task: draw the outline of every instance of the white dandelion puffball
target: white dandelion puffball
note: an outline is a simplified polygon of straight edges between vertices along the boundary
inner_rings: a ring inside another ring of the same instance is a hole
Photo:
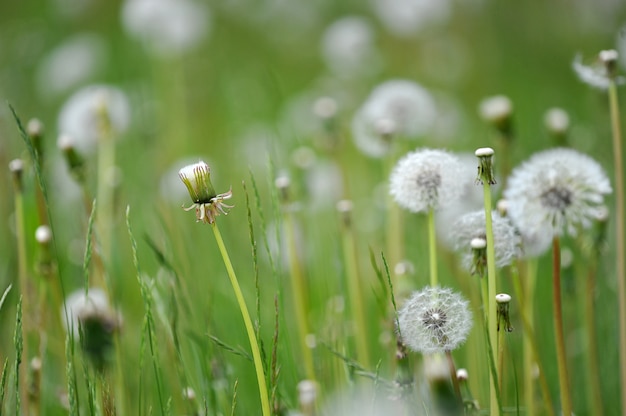
[[[85,290],[81,288],[68,295],[61,310],[61,320],[66,332],[73,331],[74,336],[78,336],[79,323],[84,317],[100,313],[105,314],[110,313],[110,307],[106,293],[101,288],[90,288],[86,297]],[[65,314],[67,310],[67,321]],[[68,327],[68,322],[71,327]]]
[[[572,68],[580,80],[584,83],[594,88],[601,90],[608,90],[611,81],[605,64],[601,59],[596,60],[593,64],[587,65],[582,62],[582,56],[578,53],[572,63]],[[619,76],[614,79],[617,84],[623,84],[625,81],[624,77]]]
[[[388,31],[398,36],[409,36],[431,27],[443,24],[449,20],[452,6],[450,0],[372,0],[374,11]]]
[[[472,326],[472,314],[469,308],[469,302],[461,295],[448,288],[434,287],[428,287],[420,291],[415,292],[404,304],[398,313],[398,320],[401,339],[405,345],[414,351],[427,354],[454,350],[465,341]]]
[[[565,148],[557,148],[537,153],[519,167],[514,169],[508,181],[504,196],[508,203],[508,216],[522,234],[534,236],[546,231],[551,237],[564,235],[565,231],[571,235],[576,235],[577,228],[589,228],[593,222],[603,211],[604,196],[612,192],[610,182],[601,166],[590,157],[574,150]]]
[[[476,238],[486,240],[486,223],[484,210],[464,214],[454,222],[452,226],[452,238],[455,243],[455,250],[463,255],[462,264],[467,270],[471,270],[474,256],[471,246],[472,240]],[[503,267],[510,264],[515,259],[521,256],[521,238],[510,221],[506,218],[502,217],[496,213],[492,213],[492,226],[494,242],[495,256],[495,261],[496,267]]]
[[[405,80],[391,80],[377,86],[371,93],[355,115],[352,124],[353,139],[357,148],[367,155],[373,157],[382,157],[389,151],[390,145],[389,137],[415,138],[428,132],[433,126],[437,118],[437,113],[435,101],[428,90],[413,81]]]
[[[322,56],[328,68],[336,75],[348,77],[356,75],[364,75],[375,73],[380,66],[380,60],[374,45],[374,30],[366,19],[354,16],[342,18],[332,23],[324,32],[321,43]]]
[[[91,153],[96,147],[98,140],[103,136],[103,126],[108,122],[115,136],[122,133],[127,129],[130,123],[131,112],[129,100],[123,91],[115,87],[104,85],[93,85],[82,88],[72,95],[65,103],[60,112],[58,120],[58,129],[60,133],[66,135],[73,140],[72,146],[82,153]]]
[[[130,36],[147,43],[149,50],[158,56],[166,57],[180,55],[196,47],[205,37],[209,29],[209,12],[203,3],[190,0],[126,0],[122,9],[122,24]]]
[[[462,195],[464,188],[463,171],[461,163],[456,156],[446,151],[434,149],[419,149],[401,158],[392,171],[390,177],[390,194],[400,206],[414,213],[423,212],[433,209],[437,209],[444,203],[452,203]]]
[[[100,36],[94,34],[82,33],[71,37],[48,53],[42,60],[37,70],[36,79],[38,89],[43,96],[53,96],[61,94],[93,78],[100,73],[106,60],[106,44]]]

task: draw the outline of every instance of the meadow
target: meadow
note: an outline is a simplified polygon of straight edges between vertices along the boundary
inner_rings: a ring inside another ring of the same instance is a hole
[[[490,0],[251,1],[149,0],[30,0],[0,4],[0,178],[0,415],[487,415],[626,415],[626,294],[624,231],[623,110],[626,63],[626,5],[618,0],[533,2]]]

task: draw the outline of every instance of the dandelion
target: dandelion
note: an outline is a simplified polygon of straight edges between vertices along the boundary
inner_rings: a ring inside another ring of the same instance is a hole
[[[195,164],[186,166],[179,170],[179,176],[187,188],[194,203],[189,207],[184,209],[188,211],[195,208],[197,221],[209,224],[213,224],[216,217],[222,214],[227,215],[225,208],[232,208],[232,206],[225,204],[223,201],[232,197],[232,190],[222,194],[216,194],[210,179],[210,168],[205,162],[201,161]]]
[[[428,28],[442,24],[449,20],[451,13],[452,5],[449,0],[374,0],[373,4],[375,12],[387,30],[396,35],[401,36],[409,36],[424,30]]]
[[[612,80],[618,84],[623,84],[626,80],[622,77],[615,77],[613,72],[618,56],[616,51],[612,50],[601,51],[594,62],[589,65],[583,64],[581,54],[577,54],[572,64],[572,68],[582,82],[601,90],[607,90]]]
[[[132,37],[146,42],[151,52],[158,56],[167,57],[179,55],[196,47],[205,37],[209,28],[209,12],[202,3],[189,0],[126,0],[122,8],[122,23],[124,28]]]
[[[563,235],[565,231],[574,236],[578,227],[589,228],[602,212],[604,196],[612,192],[610,182],[600,165],[590,157],[571,149],[559,148],[538,153],[513,171],[503,196],[509,201],[508,214],[512,221],[523,234],[537,236],[547,232],[551,237]]]
[[[367,75],[375,73],[381,67],[380,58],[375,48],[374,41],[374,31],[371,25],[366,19],[354,16],[342,18],[332,23],[324,32],[321,43],[321,52],[327,66],[334,74],[345,77],[352,77],[356,75]]]
[[[566,134],[568,130],[570,125],[570,121],[568,113],[563,109],[554,107],[546,111],[544,118],[544,122],[547,129],[550,133],[557,136]]]
[[[391,138],[398,137],[413,138],[424,134],[432,128],[437,118],[437,112],[435,102],[428,90],[413,81],[405,80],[391,80],[377,86],[357,112],[352,123],[352,132],[355,145],[365,154],[372,157],[381,157],[388,153],[391,147]]]
[[[472,317],[468,302],[459,294],[447,288],[435,287],[428,287],[420,291],[416,292],[407,300],[399,311],[398,321],[399,325],[399,330],[403,343],[408,346],[411,350],[427,354],[454,350],[466,340],[472,325]]]
[[[124,132],[130,124],[130,104],[127,97],[120,89],[105,85],[92,85],[83,88],[70,97],[63,106],[59,114],[58,123],[59,130],[74,142],[70,143],[79,151],[83,153],[89,153],[93,152],[100,138],[104,135],[107,128],[118,134]],[[103,124],[107,123],[108,127]]]
[[[437,209],[444,203],[452,203],[460,197],[464,190],[464,182],[462,176],[462,166],[458,158],[452,154],[442,150],[420,149],[408,154],[397,163],[390,176],[390,193],[398,204],[404,208],[414,213],[425,212],[431,209]]]
[[[513,112],[513,105],[511,100],[507,96],[501,95],[495,95],[497,96],[488,97],[481,101],[479,108],[479,113],[482,119],[498,127],[506,125],[509,123]]]
[[[463,254],[462,263],[467,270],[471,270],[474,263],[474,254],[472,248],[472,240],[477,239],[486,240],[486,233],[485,214],[483,210],[466,214],[462,216],[454,222],[451,228],[452,229],[451,240],[455,242],[455,249]],[[521,238],[509,220],[496,213],[492,213],[492,220],[495,254],[495,263],[497,267],[503,267],[510,264],[513,260],[521,255]]]

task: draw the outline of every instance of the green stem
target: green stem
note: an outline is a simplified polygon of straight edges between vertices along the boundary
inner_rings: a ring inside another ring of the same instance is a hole
[[[495,251],[494,242],[492,220],[492,202],[490,185],[487,181],[483,181],[485,221],[486,230],[487,252],[488,294],[487,299],[484,303],[488,317],[488,332],[490,344],[494,350],[497,348],[497,320],[495,307],[496,285]],[[491,372],[490,375],[490,404],[491,414],[500,415],[496,392],[498,385],[497,381]]]
[[[600,367],[598,361],[598,346],[596,338],[596,333],[594,299],[596,287],[597,261],[593,258],[587,274],[586,285],[586,289],[584,294],[585,318],[588,334],[588,352],[587,369],[588,373],[592,408],[592,413],[596,415],[600,415],[604,414],[601,390],[601,381],[599,375]]]
[[[358,268],[356,243],[349,224],[350,219],[346,219],[342,228],[342,241],[346,272],[348,283],[348,296],[350,300],[351,313],[356,325],[355,341],[358,360],[363,367],[368,368],[370,361],[367,336],[368,332],[368,328],[366,324],[366,316],[363,304],[363,298],[360,286]]]
[[[263,416],[271,416],[269,402],[269,398],[266,383],[263,364],[253,324],[251,319],[241,290],[231,262],[220,233],[216,223],[214,222],[212,227],[219,250],[222,257],[238,303],[239,308],[243,318],[251,348],[255,367],[261,402],[262,412]]]
[[[297,252],[297,245],[293,220],[291,213],[287,212],[284,217],[284,224],[287,241],[286,248],[288,252],[293,300],[297,322],[299,342],[304,363],[306,378],[309,380],[315,380],[315,373],[311,348],[307,344],[306,339],[310,332],[307,316],[307,304],[305,294],[305,282],[299,258]]]
[[[102,126],[98,144],[97,204],[97,225],[99,245],[98,256],[103,263],[111,265],[112,232],[114,223],[114,192],[111,175],[113,169],[115,165],[115,139],[112,133],[109,119],[105,109],[101,109],[99,116],[100,116]],[[105,276],[106,275],[104,267],[95,274],[95,285],[105,289],[112,298],[111,288]]]
[[[438,284],[437,261],[437,252],[436,241],[435,228],[434,209],[430,208],[428,212],[428,226],[429,248],[429,255],[430,277],[430,286],[435,288]]]
[[[27,270],[27,258],[24,211],[23,194],[21,187],[16,186],[14,203],[15,207],[16,236],[17,242],[18,268],[18,275],[21,297],[25,300],[27,305],[30,305],[30,291]],[[29,350],[29,338],[31,327],[29,316],[32,312],[28,309],[23,313],[21,330],[24,335],[22,338],[22,352],[21,354],[24,358],[19,368],[19,377],[21,380],[19,387],[20,400],[24,407],[24,414],[29,414],[28,406],[29,402],[28,397],[28,381],[27,376],[28,372]]]
[[[615,175],[614,184],[616,204],[615,220],[616,222],[616,268],[617,274],[619,313],[619,343],[620,371],[622,406],[622,415],[626,415],[626,249],[624,223],[625,217],[624,175],[622,157],[621,130],[617,89],[615,81],[611,80],[608,91],[612,129],[614,165]]]
[[[554,408],[544,370],[539,359],[538,349],[534,333],[533,322],[534,320],[532,302],[536,278],[536,269],[537,265],[536,261],[527,261],[525,274],[526,290],[523,290],[520,275],[515,267],[511,267],[515,294],[521,307],[521,317],[524,330],[523,349],[524,347],[524,361],[525,373],[524,378],[525,388],[526,414],[532,416],[536,413],[535,408],[534,388],[535,382],[533,375],[533,364],[536,363],[539,369],[539,382],[546,409],[548,415],[554,416]]]
[[[563,327],[560,274],[561,270],[560,259],[560,247],[559,236],[553,237],[553,312],[556,350],[560,390],[561,406],[563,415],[572,415],[572,410],[571,397],[569,387],[567,364]]]

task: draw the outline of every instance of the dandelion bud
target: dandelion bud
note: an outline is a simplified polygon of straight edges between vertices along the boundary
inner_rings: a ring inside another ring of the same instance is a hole
[[[305,415],[310,415],[314,414],[315,404],[317,399],[318,391],[318,386],[316,382],[311,380],[303,380],[298,383],[297,387],[298,393],[298,400],[302,414]]]
[[[499,131],[507,135],[507,137],[511,130],[513,107],[512,101],[507,97],[503,95],[496,95],[498,96],[488,97],[482,101],[479,106],[479,112],[483,120],[491,124]]]
[[[85,177],[85,160],[76,150],[73,143],[74,141],[69,135],[61,134],[57,141],[57,146],[62,152],[68,166],[70,173],[77,182],[84,183]]]
[[[600,61],[605,65],[607,76],[611,78],[615,77],[616,68],[618,59],[618,52],[615,50],[602,50],[598,56]]]
[[[467,381],[468,379],[469,378],[467,369],[463,368],[461,368],[457,370],[456,376],[459,381]]]
[[[560,108],[550,108],[546,113],[544,118],[544,122],[546,127],[549,132],[555,136],[560,137],[566,134],[568,130],[570,125],[570,121],[568,113],[564,110]]]
[[[454,292],[450,289],[437,287],[428,287],[418,292],[415,292],[404,304],[400,310],[398,318],[400,335],[404,344],[412,350],[427,354],[453,350],[462,344],[466,339],[472,324],[472,315],[467,301],[459,294]]]
[[[480,148],[475,151],[475,156],[479,159],[478,174],[476,180],[476,182],[481,184],[486,183],[490,185],[496,184],[494,172],[492,159],[495,151],[491,148]]]
[[[12,174],[14,185],[17,192],[21,192],[23,184],[22,185],[22,180],[24,165],[23,161],[20,159],[15,159],[9,162],[9,169]]]
[[[223,201],[232,197],[232,190],[222,194],[216,194],[210,179],[210,168],[205,162],[201,161],[197,163],[183,167],[179,172],[179,176],[187,188],[193,202],[191,206],[184,209],[188,211],[195,208],[197,221],[212,224],[220,213],[226,215],[227,213],[224,208],[233,208],[229,205],[226,205]]]
[[[497,304],[497,329],[499,332],[501,323],[502,322],[503,327],[506,332],[512,332],[513,328],[510,323],[509,308],[509,304],[511,300],[511,296],[502,292],[501,294],[496,295],[495,299]]]
[[[339,213],[341,217],[342,223],[347,227],[351,227],[351,221],[353,205],[352,201],[348,200],[341,200],[337,203],[336,208]]]

